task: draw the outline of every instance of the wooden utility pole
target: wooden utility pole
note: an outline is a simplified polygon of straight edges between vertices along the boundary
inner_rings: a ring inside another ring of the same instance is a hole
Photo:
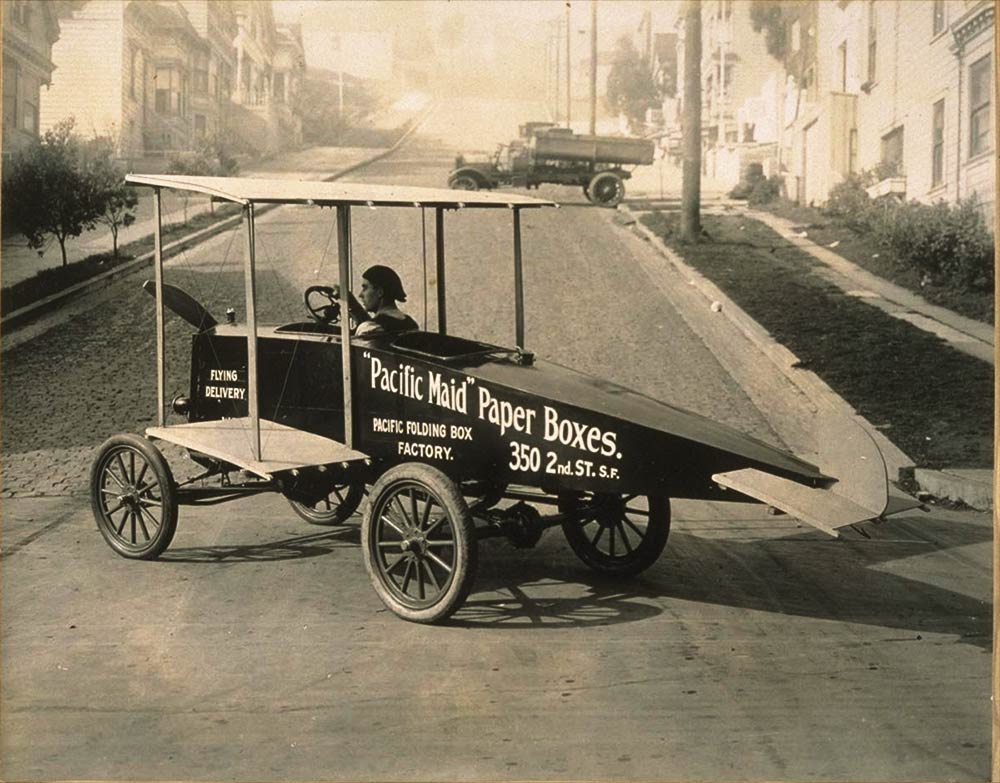
[[[566,2],[566,86],[566,127],[571,128],[571,34],[572,30],[571,25],[571,2]]]
[[[700,219],[701,126],[701,77],[700,68],[702,52],[701,37],[701,11],[700,0],[688,0],[685,8],[684,73],[684,98],[682,120],[683,154],[681,219],[681,235],[684,240],[697,241],[701,232]]]
[[[591,0],[591,46],[590,69],[590,125],[589,129],[591,135],[596,134],[597,92],[597,0]]]
[[[558,18],[555,21],[554,45],[555,61],[555,93],[554,116],[554,120],[557,124],[559,120],[560,87],[559,83],[561,74],[560,57],[559,34],[560,26]]]

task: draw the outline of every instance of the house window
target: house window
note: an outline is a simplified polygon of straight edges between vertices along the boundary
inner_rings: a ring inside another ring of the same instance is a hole
[[[206,52],[196,52],[194,59],[194,89],[196,93],[201,94],[207,93],[209,88],[208,55]]]
[[[876,79],[877,34],[877,19],[876,0],[870,0],[868,8],[868,51],[867,74],[867,81],[873,84]]]
[[[842,92],[847,92],[847,71],[848,67],[847,56],[847,43],[845,39],[838,48],[838,56],[840,79],[840,88]]]
[[[273,83],[273,92],[274,98],[277,103],[284,103],[285,95],[285,74],[281,72],[274,74]]]
[[[933,21],[933,35],[937,35],[944,31],[945,25],[945,5],[944,0],[934,0],[932,9]]]
[[[971,65],[969,70],[970,114],[970,156],[974,156],[987,151],[990,147],[991,115],[991,57],[987,55]]]
[[[856,128],[852,128],[849,132],[848,147],[848,173],[854,173],[857,171],[858,143],[858,132]]]
[[[881,161],[883,169],[883,177],[901,175],[903,171],[903,154],[904,132],[903,126],[899,126],[883,137],[881,141]]]
[[[813,101],[817,99],[817,94],[815,72],[815,66],[810,65],[805,71],[804,70],[802,87],[806,95],[806,100]]]
[[[3,118],[5,126],[12,128],[19,127],[18,119],[19,99],[19,68],[16,62],[5,61],[3,72]]]
[[[792,24],[791,29],[791,47],[793,52],[797,52],[801,47],[801,27],[800,22],[797,18]]]
[[[180,114],[182,105],[181,98],[181,78],[179,73],[173,69],[157,68],[155,73],[154,80],[156,85],[155,98],[155,109],[158,114]]]
[[[36,105],[26,100],[23,104],[22,120],[23,118],[22,129],[34,135],[38,134],[38,109]]]
[[[138,56],[139,52],[137,48],[132,48],[130,56],[129,92],[132,99],[136,99],[136,82],[138,67]]]
[[[194,114],[194,125],[195,135],[200,138],[204,138],[206,134],[206,117],[201,114]]]
[[[944,98],[933,104],[932,131],[932,186],[937,186],[943,183],[944,175]]]

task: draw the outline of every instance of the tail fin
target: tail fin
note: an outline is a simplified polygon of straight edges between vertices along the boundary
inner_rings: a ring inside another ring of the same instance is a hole
[[[217,321],[200,303],[180,288],[169,284],[163,284],[163,298],[165,306],[200,331],[205,331],[217,325]],[[156,282],[148,280],[142,284],[143,289],[152,296],[156,297]]]
[[[713,480],[722,485],[774,506],[835,537],[839,528],[917,507],[920,502],[890,490],[884,457],[870,434],[854,420],[843,417],[820,419],[817,435],[818,466],[824,474],[835,478],[836,482],[828,488],[815,488],[753,468],[743,469],[714,475]]]

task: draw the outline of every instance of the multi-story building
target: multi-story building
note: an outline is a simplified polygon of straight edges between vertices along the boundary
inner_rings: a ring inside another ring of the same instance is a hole
[[[230,99],[234,88],[236,53],[234,46],[237,30],[236,16],[231,3],[206,0],[181,0],[188,17],[199,38],[193,52],[191,91],[191,113],[195,140],[216,137],[228,127]]]
[[[251,151],[268,152],[300,143],[301,131],[292,100],[304,70],[301,41],[293,32],[277,33],[269,0],[218,2],[214,0],[87,0],[60,6],[62,34],[51,57],[58,69],[49,88],[41,96],[40,126],[44,129],[69,116],[75,116],[78,129],[85,134],[110,134],[116,138],[121,156],[133,162],[144,157],[143,165],[156,166],[151,159],[193,149],[201,138],[240,138]],[[281,100],[273,102],[276,58]]]
[[[857,99],[857,169],[880,171],[874,193],[893,190],[908,199],[953,201],[975,194],[990,215],[995,203],[994,164],[995,160],[994,49],[995,6],[992,0],[927,0],[888,4],[866,0],[855,0],[844,9],[854,12],[853,40],[860,54],[855,65],[862,81]],[[852,41],[849,33],[843,40],[850,48]]]
[[[152,29],[155,4],[114,0],[92,0],[80,6],[62,5],[60,13],[61,39],[53,46],[52,56],[57,69],[51,83],[41,95],[40,124],[44,131],[69,116],[75,117],[78,131],[85,134],[114,136],[122,157],[137,157],[143,154],[147,123],[154,108],[156,89]]]
[[[146,154],[166,155],[190,150],[194,143],[193,86],[196,62],[204,52],[203,41],[191,22],[183,5],[175,3],[151,3],[145,10],[150,16],[153,50],[154,112],[147,113],[144,137],[144,150]]]
[[[52,48],[60,36],[60,27],[55,11],[55,5],[37,0],[5,0],[3,7],[3,102],[2,149],[4,159],[38,138],[40,125],[39,109],[41,87],[50,83],[55,66],[52,56]]]
[[[295,146],[302,144],[302,120],[296,109],[297,98],[302,88],[305,72],[305,58],[300,25],[290,25],[276,27],[276,41],[272,80],[273,102],[281,135]]]
[[[808,4],[787,4],[784,12],[789,49],[784,60],[786,80],[777,110],[781,141],[779,164],[785,175],[787,194],[803,203],[823,204],[831,188],[851,173],[865,172],[876,181],[868,192],[875,197],[889,194],[928,202],[957,199],[975,193],[990,214],[994,204],[993,46],[994,6],[991,0],[911,0],[902,3],[879,0],[823,0]]]
[[[750,162],[772,161],[776,156],[776,139],[767,134],[767,117],[778,109],[773,103],[760,98],[763,86],[774,82],[781,65],[768,54],[761,36],[754,31],[750,15],[751,3],[728,0],[704,0],[701,5],[702,25],[702,55],[700,63],[702,94],[701,120],[703,145],[702,156],[702,174],[719,183],[732,186],[740,180]],[[684,17],[677,17],[678,48],[677,61],[678,83],[678,111],[683,111],[684,57]]]

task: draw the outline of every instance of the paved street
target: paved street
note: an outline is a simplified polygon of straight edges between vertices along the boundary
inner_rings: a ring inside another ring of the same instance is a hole
[[[516,550],[504,541],[485,541],[479,576],[468,604],[447,628],[408,625],[384,610],[367,581],[359,550],[357,516],[343,529],[310,528],[277,496],[209,508],[183,508],[174,544],[158,563],[131,562],[113,555],[95,529],[85,489],[90,459],[107,435],[148,427],[156,404],[152,300],[139,289],[142,275],[113,282],[70,322],[4,353],[2,606],[4,707],[0,723],[3,779],[460,780],[576,779],[983,780],[990,776],[991,522],[986,514],[948,511],[915,512],[837,541],[756,506],[677,502],[668,553],[637,581],[617,582],[595,576],[576,560],[557,531],[549,531],[535,550]],[[651,248],[619,224],[614,211],[590,208],[579,191],[544,186],[537,195],[560,201],[562,208],[524,214],[527,346],[545,358],[616,381],[775,442],[763,416],[689,328],[668,292],[687,281],[670,278]],[[500,344],[513,343],[510,214],[447,214],[450,331]],[[263,217],[258,226],[259,296],[265,321],[298,320],[304,286],[333,279],[337,263],[331,211],[283,207]],[[456,151],[487,148],[541,113],[535,105],[456,102],[432,115],[410,144],[350,180],[441,186]],[[405,309],[423,324],[421,225],[417,210],[354,210],[355,268],[386,262],[400,270],[410,296]],[[228,304],[241,309],[243,235],[219,236],[169,263],[167,275],[220,316]],[[186,390],[189,329],[168,315],[169,393]],[[427,255],[433,270],[433,215],[428,214]],[[183,458],[169,455],[176,474],[184,474]]]

